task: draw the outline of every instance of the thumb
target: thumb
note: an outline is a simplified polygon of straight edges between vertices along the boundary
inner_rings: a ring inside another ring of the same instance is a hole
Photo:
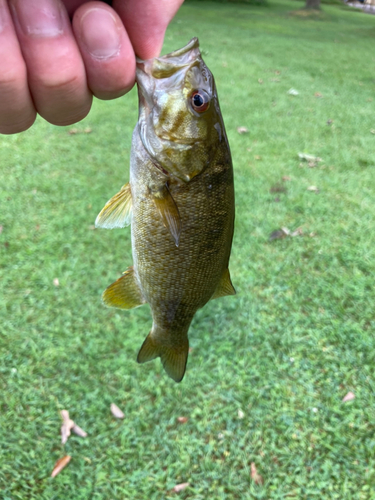
[[[135,54],[142,59],[147,59],[157,57],[160,53],[162,48],[165,32],[170,22],[182,4],[184,0],[114,0],[112,6],[120,16],[133,46]]]

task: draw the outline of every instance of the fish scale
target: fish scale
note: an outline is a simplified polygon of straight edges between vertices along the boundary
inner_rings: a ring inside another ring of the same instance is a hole
[[[160,357],[167,374],[178,382],[183,379],[189,350],[188,334],[189,326],[197,310],[205,305],[210,299],[235,294],[230,277],[228,267],[234,228],[234,199],[233,172],[230,151],[219,106],[214,80],[200,54],[198,40],[193,38],[186,47],[165,56],[145,61],[137,61],[137,79],[139,94],[139,119],[133,134],[129,183],[107,203],[97,218],[96,225],[105,228],[122,227],[131,222],[133,265],[124,275],[105,290],[103,300],[107,306],[127,309],[149,303],[154,323],[139,352],[137,360],[142,363]]]

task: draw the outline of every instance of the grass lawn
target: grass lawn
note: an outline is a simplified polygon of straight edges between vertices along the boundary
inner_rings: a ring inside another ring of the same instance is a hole
[[[194,35],[199,36],[205,60],[215,76],[235,165],[237,220],[230,270],[239,295],[211,302],[195,316],[190,332],[191,352],[184,381],[177,385],[165,375],[159,360],[140,366],[135,357],[152,324],[148,306],[126,312],[103,308],[100,293],[132,263],[129,230],[93,230],[94,219],[107,200],[128,180],[131,133],[137,118],[136,92],[112,102],[96,102],[90,115],[75,127],[57,128],[40,119],[31,130],[15,136],[0,136],[0,318],[0,488],[2,500],[101,500],[228,499],[369,500],[375,498],[375,313],[374,309],[375,237],[375,17],[327,5],[321,17],[311,19],[289,14],[303,4],[293,1],[270,1],[267,8],[236,4],[186,3],[170,27],[165,40],[165,52],[181,47]],[[61,409],[69,409],[71,417],[90,434],[84,439],[73,435],[63,447],[59,435]],[[56,459],[71,454],[71,463],[54,480],[50,476]],[[304,235],[269,241],[269,234],[283,226]],[[301,151],[323,159],[312,168],[297,157]],[[125,420],[116,420],[108,409],[113,401],[125,412]],[[251,462],[264,480],[258,485],[251,477]],[[173,492],[174,485],[188,481],[191,485],[178,494]],[[357,396],[351,402],[341,402],[349,390]],[[248,134],[238,134],[238,126],[247,127]],[[294,96],[287,93],[292,87],[300,93]],[[189,418],[186,423],[177,423],[180,416]]]

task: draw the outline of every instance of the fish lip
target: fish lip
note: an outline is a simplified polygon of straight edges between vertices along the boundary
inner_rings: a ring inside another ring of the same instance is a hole
[[[198,38],[193,38],[186,46],[160,57],[156,57],[144,60],[136,57],[136,80],[139,86],[147,89],[150,83],[147,84],[150,78],[163,79],[168,78],[184,69],[192,66],[202,59],[199,48],[199,43]]]
[[[180,57],[191,51],[193,48],[199,49],[199,41],[197,37],[193,37],[185,46],[181,48],[171,52],[163,56],[154,58],[147,59],[143,59],[136,57],[136,63],[139,64],[145,63],[146,61],[150,61],[154,59],[158,59],[165,60],[171,58]]]
[[[199,41],[197,37],[194,37],[183,47],[161,57],[159,58],[162,59],[166,59],[174,57],[179,57],[189,52],[194,48],[199,49]]]

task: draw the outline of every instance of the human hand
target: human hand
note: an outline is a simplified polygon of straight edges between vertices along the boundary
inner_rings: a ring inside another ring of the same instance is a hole
[[[112,7],[100,1],[76,0],[0,0],[0,134],[18,133],[27,129],[33,124],[37,113],[51,123],[57,125],[69,125],[82,119],[89,113],[93,95],[101,99],[114,99],[128,92],[135,83],[135,55],[143,59],[155,57],[160,53],[166,28],[184,0],[113,0]]]

